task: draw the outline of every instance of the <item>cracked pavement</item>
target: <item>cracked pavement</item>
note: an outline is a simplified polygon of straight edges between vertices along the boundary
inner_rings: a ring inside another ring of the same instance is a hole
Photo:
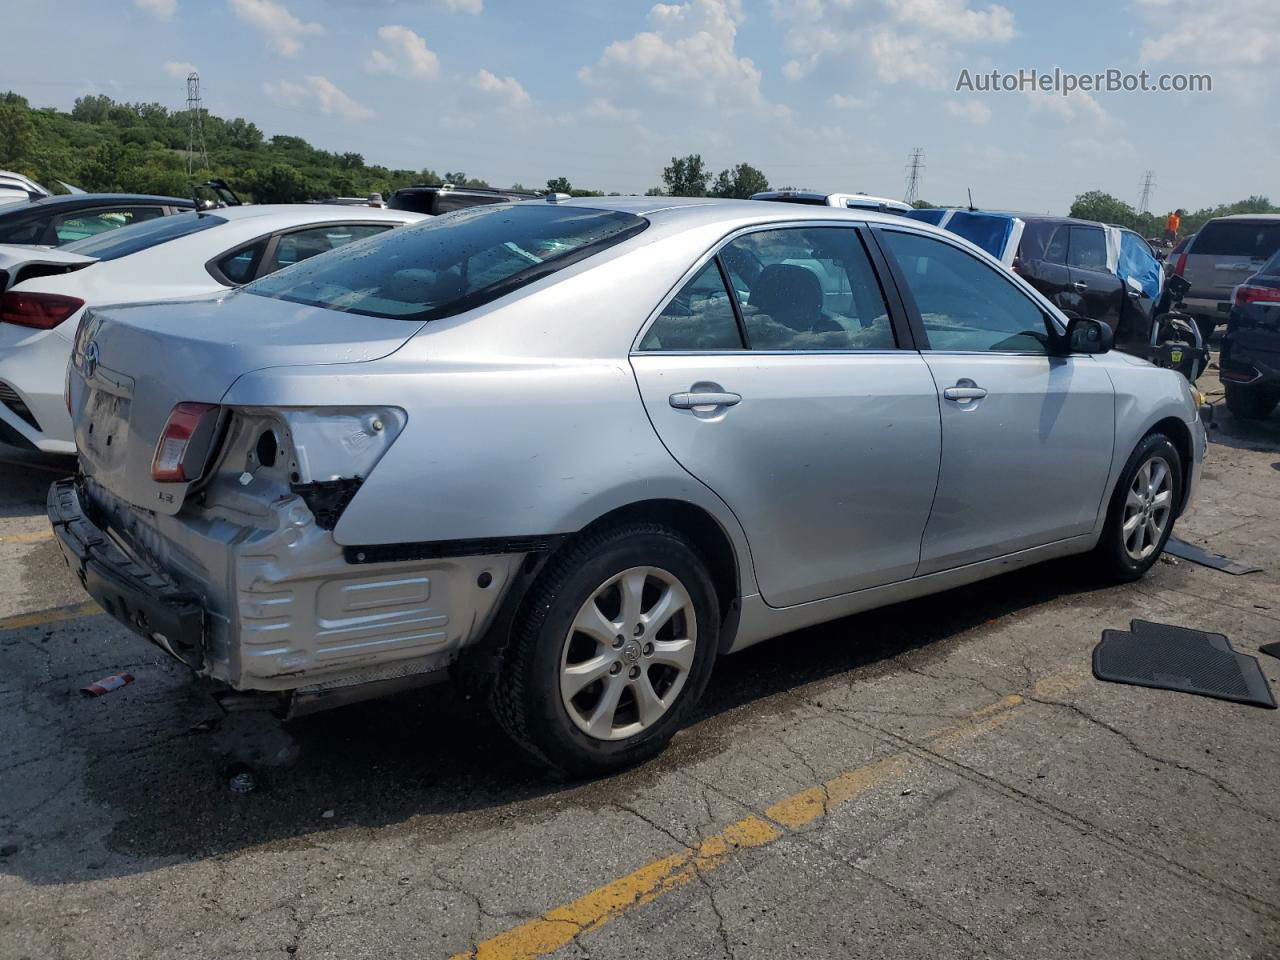
[[[1280,638],[1280,418],[1257,424],[1234,422],[1221,404],[1199,499],[1177,533],[1222,554],[1263,564],[1264,572],[1237,578],[1185,562],[1161,563],[1139,584],[1098,589],[1076,563],[1057,563],[793,634],[721,661],[695,720],[657,761],[604,781],[569,783],[528,766],[479,708],[446,686],[280,724],[263,714],[223,715],[181,667],[101,615],[40,618],[36,612],[85,602],[44,531],[44,487],[68,466],[0,447],[0,619],[0,693],[0,960],[164,957],[361,958],[517,956],[509,930],[555,928],[555,958],[984,957],[1280,957],[1280,770],[1274,762],[1280,713],[1177,693],[1096,682],[1089,657],[1102,629],[1142,618],[1222,631],[1245,654]],[[608,885],[630,892],[586,921],[565,907]],[[136,682],[101,698],[82,698],[80,685],[126,669]],[[227,769],[237,761],[253,767],[257,789],[241,796],[228,789]],[[1280,659],[1259,657],[1266,677],[1280,688]],[[648,887],[625,884],[672,857]],[[764,829],[740,844],[732,839],[752,822]]]

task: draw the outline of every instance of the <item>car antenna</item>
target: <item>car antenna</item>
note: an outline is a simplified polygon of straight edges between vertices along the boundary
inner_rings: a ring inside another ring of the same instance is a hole
[[[973,212],[977,210],[973,203],[972,192],[971,188],[967,188],[969,202],[968,207],[968,211]]]

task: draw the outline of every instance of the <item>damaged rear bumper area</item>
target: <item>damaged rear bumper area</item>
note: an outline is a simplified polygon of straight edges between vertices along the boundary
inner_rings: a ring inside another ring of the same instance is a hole
[[[58,481],[50,490],[46,508],[64,557],[94,600],[119,621],[200,673],[247,695],[235,705],[248,706],[251,699],[295,715],[442,679],[447,667],[484,634],[524,557],[520,554],[349,560],[342,546],[316,520],[300,495],[285,495],[249,525],[197,511],[167,517],[127,505],[88,479]]]
[[[92,599],[121,623],[155,643],[174,657],[198,670],[203,664],[205,625],[203,608],[198,598],[130,557],[85,515],[75,480],[69,479],[53,483],[48,493],[47,512],[64,558]]]

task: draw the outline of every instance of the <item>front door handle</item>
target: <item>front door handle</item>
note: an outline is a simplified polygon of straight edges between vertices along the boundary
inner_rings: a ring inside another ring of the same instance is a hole
[[[974,385],[956,386],[945,388],[942,395],[947,399],[962,402],[984,398],[989,393],[986,389]]]
[[[692,409],[696,407],[725,407],[738,404],[742,398],[739,394],[728,392],[683,392],[670,395],[669,400],[671,407],[679,409]]]
[[[1088,289],[1088,284],[1082,281],[1076,281],[1071,284],[1074,289],[1082,291]]]

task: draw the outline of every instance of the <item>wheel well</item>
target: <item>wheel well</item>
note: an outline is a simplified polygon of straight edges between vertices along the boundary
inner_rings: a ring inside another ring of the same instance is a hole
[[[584,533],[606,527],[640,520],[664,523],[685,535],[704,558],[717,593],[722,619],[729,616],[739,595],[739,570],[737,558],[730,539],[718,521],[704,509],[686,502],[666,499],[637,502],[614,510],[598,518],[580,532]]]
[[[1184,479],[1181,494],[1181,501],[1178,506],[1178,513],[1181,513],[1186,504],[1189,491],[1188,480],[1193,464],[1194,456],[1190,430],[1183,421],[1175,417],[1169,417],[1156,423],[1146,434],[1148,436],[1154,433],[1162,433],[1169,437],[1179,454]]]

